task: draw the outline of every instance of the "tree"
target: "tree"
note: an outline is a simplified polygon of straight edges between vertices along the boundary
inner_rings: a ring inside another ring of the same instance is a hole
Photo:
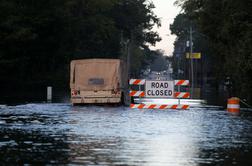
[[[96,58],[120,58],[122,53],[121,38],[128,39],[132,41],[134,52],[139,58],[133,62],[133,66],[139,63],[141,68],[146,64],[145,62],[147,57],[141,48],[148,48],[147,43],[154,45],[160,38],[157,33],[151,30],[154,25],[160,25],[160,21],[153,12],[154,5],[146,0],[47,0],[25,0],[21,1],[17,0],[0,0],[0,64],[1,68],[0,72],[1,76],[0,80],[2,85],[8,89],[15,87],[26,90],[33,86],[39,86],[54,85],[58,87],[63,86],[65,90],[68,85],[68,77],[69,63],[71,59]]]
[[[211,48],[214,52],[213,56],[216,68],[215,73],[216,73],[216,77],[223,81],[228,76],[232,78],[234,89],[234,95],[243,98],[245,98],[251,102],[252,98],[252,92],[251,81],[252,79],[249,73],[252,71],[251,65],[252,53],[251,43],[252,34],[251,36],[252,16],[251,12],[252,10],[252,2],[248,0],[237,1],[233,0],[228,1],[224,0],[179,0],[175,3],[179,5],[183,8],[185,14],[192,19],[195,20],[201,31],[208,36]]]

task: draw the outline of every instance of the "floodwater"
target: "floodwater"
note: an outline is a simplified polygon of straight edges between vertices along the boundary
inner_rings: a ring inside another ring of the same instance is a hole
[[[68,104],[25,104],[27,105],[9,106],[0,105],[0,165],[53,164],[88,165],[158,165],[185,166],[242,165],[247,166],[252,165],[252,118],[251,113],[242,113],[239,115],[230,115],[226,111],[216,107],[209,106],[193,108],[185,111],[171,110],[132,110],[126,107],[100,107],[96,106],[82,107],[73,107]]]

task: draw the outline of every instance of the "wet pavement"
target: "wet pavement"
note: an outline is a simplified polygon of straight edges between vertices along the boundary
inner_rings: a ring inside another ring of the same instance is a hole
[[[216,107],[209,106],[194,108],[186,111],[166,110],[131,110],[126,107],[100,107],[96,106],[82,107],[73,107],[69,104],[25,104],[27,105],[9,106],[0,106],[0,165],[47,164],[94,165],[160,165],[183,166],[228,165],[242,165],[247,166],[252,165],[252,113],[242,113],[238,116],[228,114],[226,111]]]

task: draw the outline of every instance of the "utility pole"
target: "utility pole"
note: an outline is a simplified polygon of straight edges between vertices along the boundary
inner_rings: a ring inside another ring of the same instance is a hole
[[[131,40],[129,39],[124,39],[123,35],[123,31],[121,31],[121,43],[120,41],[121,47],[121,51],[123,63],[123,68],[125,69],[123,73],[123,81],[124,97],[124,101],[123,101],[125,105],[130,105],[129,88],[130,71],[130,62],[131,46]]]
[[[191,64],[190,62],[191,70],[191,98],[193,98],[194,83],[194,77],[193,62],[193,56],[192,58],[193,50],[193,44],[192,43],[193,39],[192,32],[193,34],[192,30],[192,26],[190,24],[190,58],[189,56],[190,60]]]
[[[127,42],[127,67],[128,79],[130,79],[131,72],[130,68],[131,64],[131,54],[132,48],[133,34],[131,30],[130,35],[131,35],[130,38]]]
[[[123,88],[125,89],[124,94],[127,94],[124,96],[125,100],[124,102],[126,105],[130,105],[131,99],[129,95],[130,88],[129,81],[131,77],[131,68],[130,70],[131,64],[131,56],[134,43],[134,31],[131,30],[130,33],[130,37],[126,40],[124,40],[123,35],[123,31],[121,31],[121,45],[124,49],[125,47],[126,55],[125,53],[126,57],[124,55],[123,59],[126,64],[126,72],[123,77],[124,77],[124,80],[127,80],[126,86]],[[124,54],[124,51],[122,51],[122,54]]]

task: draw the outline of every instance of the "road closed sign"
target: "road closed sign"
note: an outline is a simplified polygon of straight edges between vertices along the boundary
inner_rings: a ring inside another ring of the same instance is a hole
[[[145,97],[154,98],[173,98],[174,96],[174,81],[146,81],[145,88]]]

